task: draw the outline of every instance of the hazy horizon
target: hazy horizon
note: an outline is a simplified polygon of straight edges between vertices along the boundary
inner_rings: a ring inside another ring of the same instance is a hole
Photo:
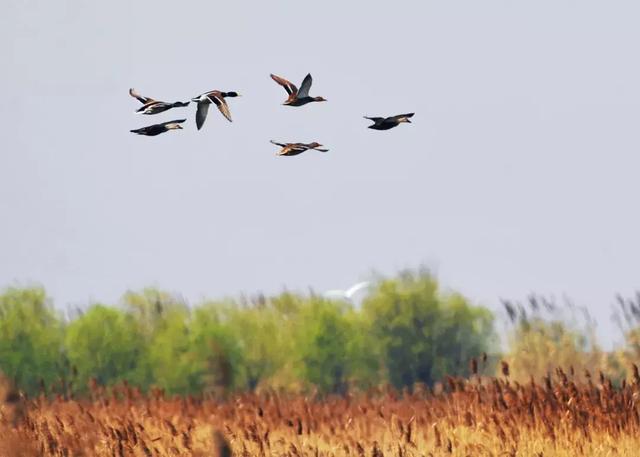
[[[389,276],[404,268],[425,265],[435,271],[444,288],[459,291],[475,302],[497,309],[499,298],[522,299],[530,292],[567,297],[588,308],[599,324],[599,336],[607,346],[620,339],[609,318],[615,294],[632,295],[640,286],[634,265],[640,254],[640,217],[634,209],[639,191],[640,62],[633,58],[640,35],[636,22],[640,5],[631,1],[447,2],[394,2],[361,1],[306,4],[290,1],[270,4],[150,1],[85,4],[69,1],[8,2],[0,21],[0,48],[6,64],[0,76],[2,136],[0,158],[0,287],[37,282],[45,287],[58,306],[117,301],[126,290],[154,286],[179,293],[189,301],[245,293],[344,288],[376,271]],[[167,101],[186,100],[209,89],[236,90],[244,96],[229,101],[233,124],[212,109],[202,131],[196,131],[193,105],[150,117],[133,113],[140,106],[127,92],[131,86],[143,95]],[[281,106],[287,94],[268,77],[273,72],[298,84],[308,72],[315,78],[311,93],[329,101],[296,108]],[[321,142],[330,152],[277,158],[271,140]],[[383,116],[416,111],[413,123],[385,132],[371,131],[362,116]],[[185,130],[150,138],[132,135],[128,130],[186,116]]]

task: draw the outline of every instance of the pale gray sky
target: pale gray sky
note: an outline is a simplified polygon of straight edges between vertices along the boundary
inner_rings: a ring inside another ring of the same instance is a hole
[[[639,287],[640,217],[638,210],[640,154],[640,62],[638,56],[640,4],[634,1],[453,1],[183,2],[151,0],[131,2],[31,1],[8,0],[0,17],[1,94],[0,117],[0,286],[37,282],[44,285],[60,306],[97,300],[114,303],[125,290],[154,284],[190,298],[293,289],[345,287],[375,270],[386,273],[423,263],[435,267],[443,283],[492,308],[499,297],[520,298],[531,291],[567,295],[588,306],[601,323],[601,334],[611,342],[610,305],[616,292],[630,294]],[[127,95],[129,87],[164,101],[184,100],[209,89],[236,90],[245,96],[230,101],[232,125],[213,110],[202,131],[196,132],[193,106],[153,116],[135,115],[138,103]],[[325,96],[330,102],[297,108],[284,107],[285,92],[269,78],[270,71],[299,83],[308,71],[315,77],[311,94]],[[323,142],[331,151],[278,159],[269,139]],[[386,132],[370,131],[361,115],[388,115],[415,110],[414,123]],[[149,139],[128,133],[131,128],[187,116],[186,129]]]

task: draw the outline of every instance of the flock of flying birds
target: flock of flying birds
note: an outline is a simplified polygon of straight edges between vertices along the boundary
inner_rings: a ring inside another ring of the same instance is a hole
[[[191,99],[191,101],[197,104],[196,117],[196,124],[198,131],[202,128],[207,116],[210,104],[214,104],[225,118],[231,123],[232,119],[226,99],[240,96],[236,91],[225,92],[217,90],[211,90]],[[312,78],[310,74],[305,77],[299,88],[289,81],[281,77],[271,74],[271,78],[285,89],[288,95],[284,105],[298,107],[314,102],[325,102],[325,98],[319,96],[313,97],[308,94],[312,84]],[[136,112],[149,115],[161,113],[170,109],[189,106],[190,102],[165,102],[142,96],[133,89],[129,89],[129,94],[143,104]],[[282,143],[271,140],[270,142],[282,148],[276,155],[287,156],[292,156],[300,154],[308,150],[314,150],[327,153],[328,149],[323,149],[321,144],[317,142],[307,143]],[[410,119],[415,113],[409,113],[386,117],[364,117],[374,123],[368,127],[375,130],[388,130],[404,123],[411,123]],[[170,130],[182,129],[181,125],[187,119],[177,119],[171,121],[155,124],[130,131],[137,134],[149,136],[155,136]]]

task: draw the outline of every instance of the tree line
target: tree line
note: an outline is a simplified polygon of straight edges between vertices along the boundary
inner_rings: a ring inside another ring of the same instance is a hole
[[[106,386],[124,382],[144,390],[157,386],[172,394],[185,394],[221,390],[250,390],[268,388],[302,391],[309,389],[337,393],[387,384],[400,388],[420,383],[431,385],[446,375],[468,375],[468,360],[496,349],[494,316],[488,309],[474,304],[460,294],[440,290],[437,280],[426,270],[403,272],[396,277],[379,280],[359,306],[318,296],[284,292],[272,297],[257,296],[253,299],[206,301],[190,306],[178,297],[156,289],[128,292],[117,305],[93,304],[84,309],[65,313],[55,307],[42,287],[8,288],[0,296],[0,370],[21,389],[32,395],[52,386],[79,394],[86,393],[91,382]]]
[[[640,362],[640,293],[631,298],[616,297],[613,312],[623,343],[613,350],[603,351],[596,337],[594,321],[585,309],[532,294],[523,301],[503,301],[503,311],[495,313],[455,292],[442,290],[435,277],[425,270],[415,270],[377,281],[359,306],[310,294],[303,295],[285,291],[269,298],[261,295],[248,299],[206,300],[191,306],[178,296],[156,289],[126,292],[117,305],[93,304],[83,309],[62,311],[54,306],[43,287],[9,288],[0,293],[0,372],[24,391],[32,395],[44,390],[80,394],[87,393],[91,384],[110,386],[125,382],[146,392],[154,386],[172,394],[272,389],[337,393],[389,384],[399,389],[421,383],[432,386],[446,376],[469,376],[470,364],[482,374],[494,375],[501,359],[510,364],[510,378],[521,383],[552,374],[558,366],[584,381],[600,372],[618,384],[632,377]],[[499,342],[496,329],[496,318],[508,323]]]

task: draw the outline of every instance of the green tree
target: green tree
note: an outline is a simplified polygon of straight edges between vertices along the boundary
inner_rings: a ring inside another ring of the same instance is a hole
[[[191,344],[190,311],[186,306],[170,308],[163,312],[163,319],[157,322],[146,353],[145,360],[153,384],[163,388],[169,393],[182,394],[197,391],[202,387],[200,380],[202,373],[196,355],[192,349]]]
[[[79,388],[85,387],[89,379],[95,377],[102,385],[109,385],[124,380],[130,381],[139,385],[136,375],[141,358],[144,353],[144,343],[133,318],[123,310],[98,304],[91,307],[68,326],[65,339],[65,344],[69,360],[77,369]]]
[[[306,297],[285,292],[269,300],[270,306],[276,313],[276,334],[278,343],[272,346],[277,349],[273,358],[275,366],[279,367],[272,379],[274,386],[298,389],[315,386],[324,392],[344,392],[349,385],[369,386],[377,383],[379,373],[377,360],[369,349],[370,339],[365,322],[351,304],[340,301],[329,301],[316,296]],[[274,335],[270,329],[262,338],[274,340]]]
[[[271,301],[261,300],[245,306],[232,306],[227,308],[228,320],[228,325],[238,345],[238,349],[242,354],[242,376],[246,388],[252,390],[256,388],[262,383],[267,383],[285,364],[291,345],[287,340],[287,334],[285,322]]]
[[[48,386],[68,374],[68,366],[63,355],[63,344],[64,326],[42,288],[34,287],[32,288],[8,288],[0,297],[0,370],[24,390],[31,394],[37,392],[41,378]]]
[[[489,350],[493,337],[493,316],[487,309],[470,304],[463,296],[455,293],[444,294],[439,292],[437,280],[426,271],[404,272],[396,279],[388,279],[380,282],[376,291],[363,301],[363,310],[376,345],[370,349],[377,353],[384,364],[389,381],[396,386],[410,386],[417,382],[432,384],[447,374],[467,374],[469,359]]]
[[[296,344],[296,353],[299,358],[300,376],[306,383],[314,385],[324,391],[336,392],[344,391],[350,371],[349,362],[349,341],[351,330],[349,323],[345,317],[345,310],[342,304],[314,298],[305,301],[302,307],[297,321]]]
[[[183,393],[196,390],[199,385],[197,364],[192,362],[189,345],[190,337],[191,313],[184,301],[168,292],[153,288],[146,288],[140,291],[129,291],[122,298],[125,312],[135,324],[135,330],[141,341],[141,350],[135,373],[133,374],[134,382],[145,389],[152,385],[164,388],[168,393]]]
[[[227,391],[231,389],[244,388],[246,384],[243,375],[243,354],[235,333],[228,324],[228,309],[229,305],[215,302],[208,302],[194,309],[193,315],[192,330],[190,338],[190,347],[193,355],[193,359],[199,373],[200,390],[219,392]]]
[[[139,292],[135,291],[130,291],[124,294],[122,301],[126,312],[132,316],[136,323],[142,336],[148,340],[151,339],[154,333],[158,327],[163,325],[166,320],[166,314],[174,309],[183,310],[186,306],[183,301],[176,298],[170,293],[154,288],[146,288]]]

